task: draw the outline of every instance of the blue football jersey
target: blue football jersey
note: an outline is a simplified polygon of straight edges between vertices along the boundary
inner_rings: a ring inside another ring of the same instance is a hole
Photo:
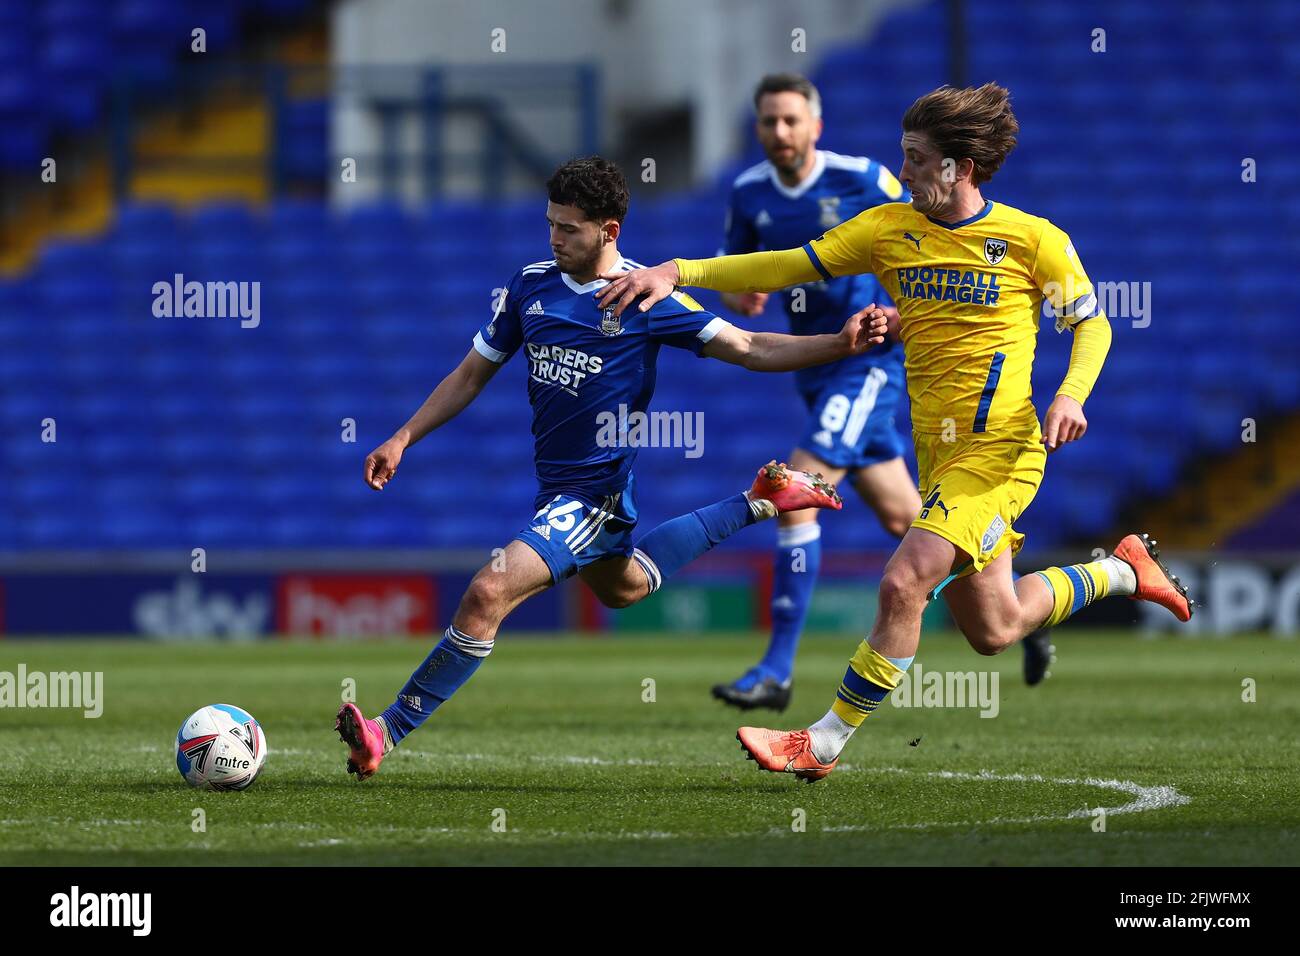
[[[766,160],[746,170],[735,179],[728,208],[725,241],[719,254],[740,254],[799,247],[868,208],[887,202],[908,201],[910,197],[892,173],[877,161],[818,150],[811,174],[793,189],[781,183],[772,164]],[[849,316],[870,303],[892,305],[892,300],[873,274],[859,274],[806,284],[780,292],[794,334],[838,333]],[[864,354],[796,372],[796,383],[802,393],[814,393],[833,378],[879,366],[902,370],[902,344],[888,341]]]
[[[600,309],[593,294],[608,283],[601,279],[580,285],[552,260],[529,265],[517,272],[495,302],[493,318],[474,336],[474,349],[491,361],[504,364],[522,345],[529,365],[528,397],[532,408],[536,471],[541,493],[580,492],[590,495],[610,495],[625,489],[636,451],[625,442],[610,442],[602,413],[612,413],[619,422],[621,404],[628,415],[646,410],[655,386],[657,357],[660,345],[676,346],[700,354],[707,343],[729,323],[705,310],[685,293],[675,293],[644,312],[632,307],[616,318],[612,308]],[[621,258],[615,269],[625,272],[641,264]]]

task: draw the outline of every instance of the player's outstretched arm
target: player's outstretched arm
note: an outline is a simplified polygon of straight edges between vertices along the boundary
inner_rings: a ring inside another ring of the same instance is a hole
[[[884,341],[889,319],[884,310],[873,304],[852,315],[838,334],[806,335],[792,335],[777,333],[755,333],[729,324],[715,335],[703,349],[701,354],[756,371],[779,372],[796,370],[841,359],[864,352]]]
[[[619,316],[637,297],[643,297],[638,309],[643,312],[672,293],[678,285],[706,288],[731,293],[769,292],[822,278],[804,248],[778,250],[698,260],[673,259],[653,267],[623,272],[603,273],[598,277],[609,281],[609,285],[598,291],[597,299],[602,308],[612,306]]]
[[[1105,315],[1099,313],[1073,326],[1073,333],[1075,337],[1066,376],[1047,412],[1043,426],[1043,442],[1050,454],[1065,444],[1082,438],[1086,432],[1087,421],[1082,408],[1098,378],[1111,342],[1111,328]]]
[[[390,438],[367,456],[364,468],[364,480],[372,488],[380,491],[394,475],[405,449],[455,417],[473,401],[501,366],[480,355],[472,348],[456,369],[444,378],[410,419]]]

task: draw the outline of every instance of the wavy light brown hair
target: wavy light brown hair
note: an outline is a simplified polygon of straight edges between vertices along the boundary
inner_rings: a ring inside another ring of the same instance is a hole
[[[972,184],[977,186],[992,178],[1016,144],[1019,126],[1011,107],[1009,90],[991,82],[979,87],[958,89],[948,86],[941,87],[917,99],[904,114],[902,131],[924,133],[943,156],[959,160],[969,158],[973,161]]]

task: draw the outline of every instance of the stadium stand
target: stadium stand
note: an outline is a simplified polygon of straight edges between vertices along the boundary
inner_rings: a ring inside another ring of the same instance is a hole
[[[462,418],[413,452],[388,494],[374,495],[359,480],[363,455],[402,421],[461,355],[513,270],[548,255],[538,197],[428,203],[414,210],[388,201],[337,214],[318,202],[278,197],[264,209],[222,201],[185,213],[155,202],[126,202],[103,237],[49,242],[32,269],[0,284],[0,448],[11,492],[0,498],[0,541],[15,549],[91,547],[473,547],[502,543],[524,523],[534,491],[523,369],[513,361]],[[1284,283],[1297,260],[1300,200],[1280,173],[1300,148],[1300,121],[1287,122],[1300,76],[1300,6],[1267,3],[1271,43],[1199,45],[1200,36],[1228,37],[1237,12],[1220,4],[1116,5],[1108,18],[1108,46],[1141,43],[1144,60],[1091,52],[1092,14],[1080,6],[1008,2],[970,5],[968,82],[996,79],[1012,89],[1023,138],[987,195],[1051,218],[1071,235],[1091,276],[1129,298],[1128,314],[1116,317],[1112,354],[1089,406],[1086,444],[1052,457],[1039,499],[1022,524],[1037,546],[1104,541],[1128,502],[1170,494],[1189,462],[1238,443],[1243,419],[1300,412],[1300,378]],[[101,121],[112,63],[125,63],[164,88],[178,60],[151,51],[180,6],[168,0],[135,0],[109,8],[90,0],[53,0],[40,6],[42,37],[22,36],[21,0],[0,0],[0,164],[17,167],[39,157],[52,137],[87,129]],[[786,454],[803,417],[791,383],[665,352],[654,409],[704,411],[706,449],[725,443],[731,470],[663,448],[643,451],[637,469],[646,521],[733,494],[760,462]],[[813,73],[826,102],[827,148],[876,156],[896,168],[898,118],[915,95],[946,80],[948,64],[933,40],[934,3],[889,17],[872,40],[836,50]],[[714,186],[632,206],[621,247],[638,261],[713,254],[732,175],[761,157],[751,149]],[[260,281],[260,323],[154,317],[152,285],[178,273],[191,280]],[[309,100],[278,119],[292,169],[323,174],[326,106]],[[831,545],[886,549],[892,541],[853,503],[826,528]],[[1064,372],[1070,340],[1043,333],[1034,385],[1041,412]],[[210,21],[209,44],[233,42],[238,12]],[[46,418],[56,421],[58,440],[33,451],[30,437]],[[261,0],[258,8],[291,14],[304,3]],[[1221,95],[1212,109],[1198,93],[1213,84]],[[1246,158],[1256,161],[1258,182],[1241,179]],[[356,443],[341,440],[346,418],[356,420]],[[1148,83],[1142,64],[1159,64],[1162,79]]]

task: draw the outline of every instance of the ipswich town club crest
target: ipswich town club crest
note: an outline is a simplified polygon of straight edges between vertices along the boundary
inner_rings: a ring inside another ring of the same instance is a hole
[[[603,309],[600,326],[600,331],[607,336],[618,336],[623,330],[621,326],[621,318],[615,314],[615,309],[611,306]]]
[[[820,224],[823,229],[830,229],[841,223],[842,219],[838,211],[840,197],[824,197],[819,199],[820,211]]]
[[[986,238],[984,246],[984,254],[990,265],[998,265],[1004,258],[1007,251],[1007,243],[1005,240],[996,238]]]

